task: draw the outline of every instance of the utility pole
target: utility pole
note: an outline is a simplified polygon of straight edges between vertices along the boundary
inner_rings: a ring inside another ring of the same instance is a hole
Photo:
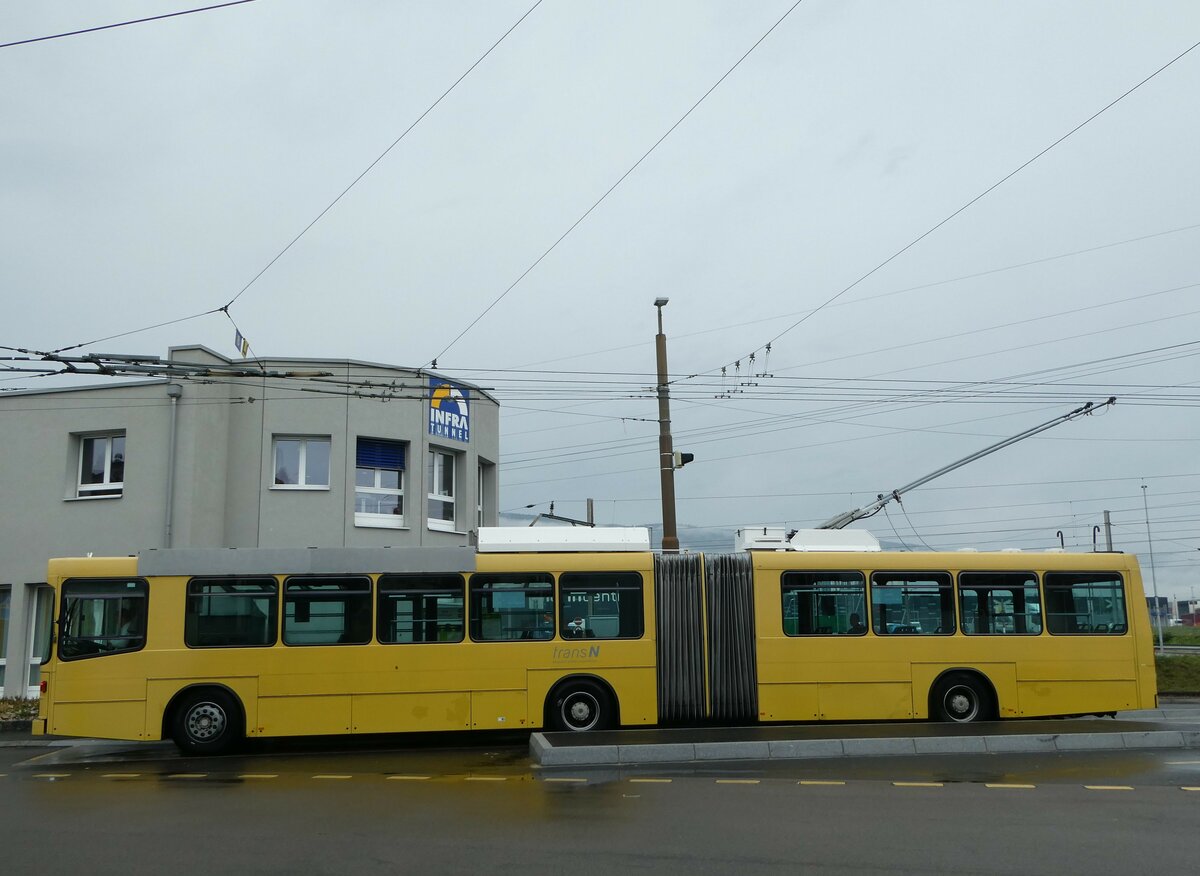
[[[1106,510],[1103,513],[1105,537],[1106,541],[1106,550],[1111,553],[1113,551],[1112,532],[1111,526],[1110,511]]]
[[[1147,535],[1150,560],[1154,613],[1156,624],[1159,651],[1162,652],[1164,646],[1161,613],[1158,596],[1150,523],[1148,512],[1147,491],[1147,484],[1142,485]]]
[[[670,300],[665,297],[658,297],[654,302],[658,316],[658,332],[656,336],[657,376],[657,391],[660,429],[659,448],[659,458],[662,510],[662,552],[667,553],[676,553],[680,550],[676,529],[676,517],[674,479],[674,456],[670,420],[666,338],[663,332],[662,309]]]

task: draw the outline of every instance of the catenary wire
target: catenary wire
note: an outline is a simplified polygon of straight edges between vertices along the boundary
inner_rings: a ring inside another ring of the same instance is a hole
[[[1200,41],[1197,41],[1086,119],[1061,136],[1043,149],[910,242],[770,339],[764,347],[774,343],[837,300],[963,212],[1097,118],[1200,46]],[[748,359],[750,353],[734,361]],[[731,362],[724,367],[735,364]]]
[[[137,19],[39,37],[4,43],[0,43],[0,49],[74,36],[176,17],[255,2],[255,0],[232,0],[228,2]]]
[[[546,258],[594,211],[607,199],[610,194],[644,162],[646,158],[682,124],[742,63],[804,0],[796,0],[747,51],[627,170],[586,211],[502,292],[443,348],[428,364],[432,365],[440,359]]]

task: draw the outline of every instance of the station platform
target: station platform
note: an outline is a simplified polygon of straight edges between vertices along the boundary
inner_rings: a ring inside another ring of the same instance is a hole
[[[539,766],[599,766],[730,761],[978,753],[1051,752],[1134,749],[1200,749],[1200,706],[1188,705],[1119,713],[1115,718],[1085,718],[1012,720],[963,725],[925,722],[765,725],[734,727],[629,729],[591,733],[535,732],[530,737],[530,757]]]

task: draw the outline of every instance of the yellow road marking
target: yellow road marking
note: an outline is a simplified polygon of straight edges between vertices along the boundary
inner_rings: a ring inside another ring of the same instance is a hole
[[[897,787],[943,787],[943,783],[937,782],[893,782],[892,784]]]
[[[755,785],[760,783],[760,780],[756,779],[717,779],[716,784],[742,784]]]
[[[507,780],[507,777],[501,776],[467,776],[465,780],[468,781],[495,782],[503,782]]]
[[[985,787],[989,788],[1004,789],[1035,789],[1037,785],[1029,784],[1005,783],[985,783]]]
[[[1196,792],[1200,792],[1200,787],[1194,786],[1184,786],[1180,789],[1184,791]]]
[[[277,778],[279,774],[239,774],[237,778],[246,779],[270,779]]]
[[[554,777],[549,777],[544,779],[545,782],[568,783],[586,783],[588,779],[584,778]]]
[[[207,774],[203,773],[179,773],[177,774],[170,774],[166,775],[166,778],[171,779],[198,779],[207,777]]]
[[[1189,760],[1187,761],[1172,761],[1166,762],[1167,765],[1195,765],[1200,764],[1200,760]]]
[[[319,774],[311,776],[313,779],[322,780],[347,780],[352,778],[352,775],[346,774]]]
[[[632,783],[671,783],[673,780],[669,778],[632,778],[628,781]]]
[[[1110,786],[1106,785],[1084,785],[1085,789],[1092,790],[1101,790],[1114,791],[1118,790],[1125,791],[1131,791],[1135,789],[1131,786],[1114,785]]]
[[[818,786],[842,786],[846,784],[846,781],[834,780],[802,780],[798,783],[801,785]]]
[[[385,777],[387,780],[408,781],[423,781],[428,780],[432,777],[425,775],[390,775]]]
[[[111,773],[102,775],[103,778],[133,778],[138,777],[142,774],[134,773]]]
[[[63,778],[70,777],[71,774],[65,773],[40,773],[34,775],[34,778]]]

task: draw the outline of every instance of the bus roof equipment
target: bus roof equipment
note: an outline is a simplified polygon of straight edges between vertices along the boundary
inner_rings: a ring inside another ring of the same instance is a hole
[[[650,537],[648,529],[640,527],[479,527],[477,548],[480,553],[559,552],[648,552],[650,548]]]

